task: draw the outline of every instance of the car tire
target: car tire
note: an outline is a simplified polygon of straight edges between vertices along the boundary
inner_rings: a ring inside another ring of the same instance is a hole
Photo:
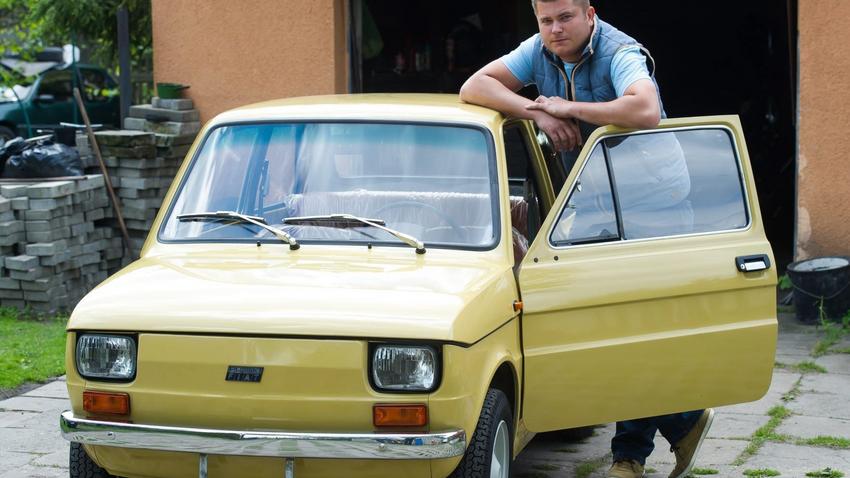
[[[72,478],[115,478],[104,469],[100,467],[89,457],[84,448],[80,443],[70,442],[69,475]]]
[[[460,463],[451,476],[453,478],[506,478],[510,477],[513,455],[513,432],[514,428],[511,408],[506,396],[501,390],[489,389],[485,398],[484,404],[474,434]]]
[[[5,142],[18,136],[14,131],[9,128],[5,126],[0,125],[0,146],[2,146]]]

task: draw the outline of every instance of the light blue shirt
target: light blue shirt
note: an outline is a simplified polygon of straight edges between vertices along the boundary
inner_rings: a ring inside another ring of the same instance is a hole
[[[646,59],[638,46],[628,46],[618,51],[614,56],[611,63],[611,77],[615,91],[618,97],[623,96],[628,88],[637,81],[643,79],[651,79],[646,63]],[[501,60],[516,79],[526,86],[534,83],[534,75],[532,69],[532,57],[539,52],[534,52],[534,35],[523,42],[513,51],[503,56]],[[570,78],[575,64],[563,62],[567,77]]]

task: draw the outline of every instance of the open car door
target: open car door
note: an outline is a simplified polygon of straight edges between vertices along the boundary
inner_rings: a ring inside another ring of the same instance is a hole
[[[756,400],[765,394],[771,380],[777,334],[775,298],[776,273],[771,248],[765,236],[745,142],[737,115],[666,120],[656,130],[629,132],[611,127],[598,129],[589,140],[522,263],[518,274],[524,307],[522,323],[525,370],[524,419],[529,430],[540,432]]]

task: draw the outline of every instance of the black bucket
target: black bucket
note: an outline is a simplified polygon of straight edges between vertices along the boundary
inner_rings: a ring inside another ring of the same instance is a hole
[[[850,308],[850,257],[838,256],[816,258],[792,263],[787,268],[787,273],[794,289],[793,296],[797,319],[804,323],[812,324],[820,322],[822,306],[825,319],[836,322],[840,322]]]

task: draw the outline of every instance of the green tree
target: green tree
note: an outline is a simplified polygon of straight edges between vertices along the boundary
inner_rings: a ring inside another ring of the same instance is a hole
[[[117,14],[119,7],[124,6],[128,9],[132,61],[136,65],[150,65],[152,39],[151,30],[151,0],[0,0],[0,50],[18,54],[26,58],[45,45],[59,45],[74,43],[89,52],[94,62],[108,67],[117,64]]]
[[[31,60],[35,52],[42,48],[42,43],[30,33],[38,28],[30,18],[24,1],[20,0],[0,0],[0,54],[11,54],[18,55],[25,60]],[[19,72],[0,65],[0,86],[11,86],[17,84],[28,84],[33,78],[28,78]]]

